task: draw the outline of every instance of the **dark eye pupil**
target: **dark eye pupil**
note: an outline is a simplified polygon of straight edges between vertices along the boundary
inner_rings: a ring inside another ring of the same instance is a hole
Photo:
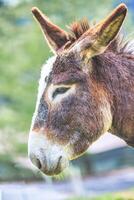
[[[69,88],[61,87],[59,88],[58,88],[54,91],[52,96],[53,98],[54,99],[57,95],[65,93],[68,89],[69,91]]]

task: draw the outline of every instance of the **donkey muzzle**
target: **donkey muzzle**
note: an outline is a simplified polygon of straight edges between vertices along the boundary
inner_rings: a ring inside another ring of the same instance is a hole
[[[33,132],[31,133],[30,133],[28,145],[28,151],[29,157],[32,163],[40,170],[45,174],[51,176],[59,174],[61,172],[68,166],[69,162],[66,154],[62,146],[59,146],[61,145],[51,143],[45,136],[39,133]]]

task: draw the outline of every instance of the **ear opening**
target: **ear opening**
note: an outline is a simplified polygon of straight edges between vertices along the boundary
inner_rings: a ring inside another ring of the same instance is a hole
[[[122,3],[107,17],[102,21],[90,29],[83,35],[79,44],[79,50],[80,50],[83,57],[87,59],[87,60],[96,55],[98,55],[104,52],[108,46],[118,34],[124,20],[127,12],[127,8],[125,4]]]
[[[102,46],[106,46],[109,45],[110,42],[115,38],[119,31],[126,16],[127,10],[127,8],[125,4],[120,4],[109,16],[97,25],[96,29],[98,29],[97,32],[98,36],[98,40]]]
[[[57,51],[68,42],[68,36],[67,32],[66,32],[56,25],[49,20],[48,17],[43,14],[38,8],[34,7],[32,8],[32,12],[35,18],[38,22],[40,24],[41,30],[42,30],[46,40],[48,44],[54,53]]]

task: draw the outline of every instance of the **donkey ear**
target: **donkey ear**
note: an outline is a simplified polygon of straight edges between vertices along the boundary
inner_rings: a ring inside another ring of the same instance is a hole
[[[87,60],[93,56],[103,53],[112,40],[115,38],[118,33],[125,18],[127,12],[127,8],[125,4],[120,4],[109,16],[102,21],[96,25],[91,29],[88,30],[83,36],[83,41],[81,41],[82,53]]]
[[[66,32],[51,22],[38,8],[34,7],[32,8],[32,12],[34,16],[39,23],[44,34],[46,41],[47,39],[48,44],[54,53],[62,47],[68,40],[68,36]]]

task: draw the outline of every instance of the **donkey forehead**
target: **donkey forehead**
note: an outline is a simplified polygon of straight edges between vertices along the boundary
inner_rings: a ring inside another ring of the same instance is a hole
[[[83,70],[82,70],[85,64],[80,57],[80,56],[74,53],[66,53],[57,56],[54,63],[53,62],[53,67],[51,73],[49,74],[48,83],[59,84],[61,83],[66,84],[70,84],[75,82],[81,80],[84,75]]]
[[[72,52],[66,53],[67,52],[63,53],[57,56],[57,57],[54,63],[53,68],[53,73],[57,74],[57,73],[75,70],[75,71],[79,69],[80,68],[82,63],[81,60],[80,56],[76,53]]]
[[[64,83],[69,80],[72,82],[76,79],[78,79],[81,77],[82,73],[82,68],[81,66],[85,64],[83,63],[82,62],[82,61],[79,56],[78,56],[73,53],[62,53],[62,54],[55,56],[51,57],[43,67],[41,73],[41,78],[39,83],[40,85],[44,85],[46,88],[46,85],[48,85],[52,83],[55,84]],[[42,83],[46,81],[46,83]]]
[[[41,98],[43,92],[47,85],[48,84],[52,82],[54,83],[67,80],[68,78],[72,79],[70,78],[74,79],[74,75],[76,78],[80,77],[81,70],[80,69],[82,64],[80,58],[80,57],[73,53],[62,53],[61,55],[57,55],[50,58],[48,60],[43,66],[41,72],[41,76],[39,82],[38,97]],[[46,77],[48,81],[46,83],[45,81]],[[65,74],[64,75],[64,76],[61,75]]]

